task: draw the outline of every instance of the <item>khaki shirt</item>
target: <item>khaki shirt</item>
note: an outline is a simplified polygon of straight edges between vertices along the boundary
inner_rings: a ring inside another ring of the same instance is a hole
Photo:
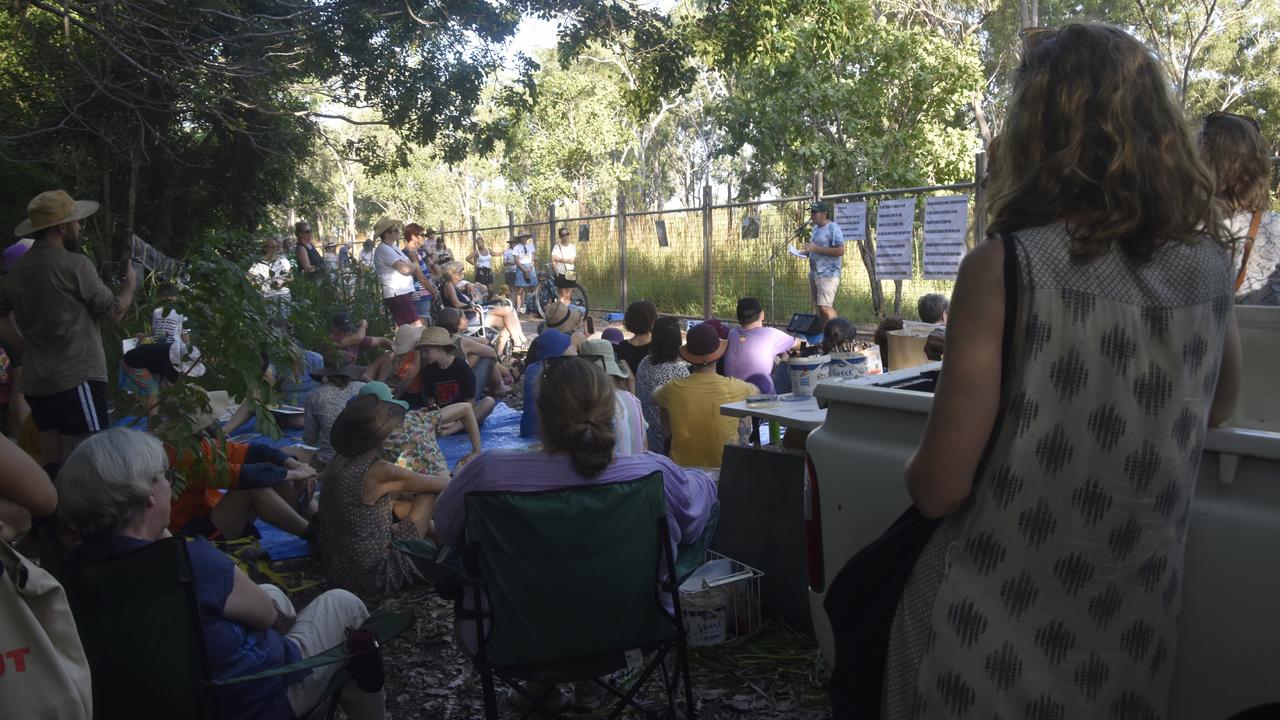
[[[115,296],[100,279],[91,260],[83,255],[37,242],[4,277],[0,292],[0,318],[15,313],[15,321],[24,338],[23,371],[18,389],[28,395],[47,396],[66,391],[86,381],[107,381],[106,361],[98,321],[108,316],[116,304]]]

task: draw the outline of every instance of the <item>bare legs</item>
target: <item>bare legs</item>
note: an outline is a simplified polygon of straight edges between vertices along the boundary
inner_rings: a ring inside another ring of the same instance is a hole
[[[241,537],[246,533],[249,525],[257,517],[285,531],[298,536],[303,535],[309,526],[309,521],[297,512],[296,491],[290,481],[271,488],[241,489],[228,492],[210,513],[210,520],[223,536],[229,539]],[[315,511],[308,503],[309,516]]]

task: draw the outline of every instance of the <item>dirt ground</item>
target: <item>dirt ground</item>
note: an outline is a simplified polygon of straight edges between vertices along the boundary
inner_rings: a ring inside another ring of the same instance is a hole
[[[813,638],[767,620],[761,630],[754,635],[711,648],[692,648],[690,654],[697,717],[709,719],[796,720],[820,720],[831,717],[824,684],[828,674]],[[481,685],[469,661],[455,644],[452,628],[454,608],[425,584],[408,588],[369,604],[372,611],[380,608],[413,614],[415,622],[409,631],[383,649],[388,709],[396,720],[470,720],[484,716]],[[275,569],[287,572],[291,578],[316,583],[294,596],[300,606],[326,588],[319,565],[311,558],[274,564]],[[504,718],[517,718],[520,714],[507,704],[500,684],[499,701]],[[657,701],[663,694],[653,682],[642,696]],[[607,713],[567,713],[566,717],[604,717]],[[638,718],[642,715],[631,710],[623,717]]]

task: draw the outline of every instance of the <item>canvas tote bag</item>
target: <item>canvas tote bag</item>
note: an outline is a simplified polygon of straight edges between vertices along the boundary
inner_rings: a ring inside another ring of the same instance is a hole
[[[88,720],[92,715],[92,699],[89,667],[64,590],[51,575],[16,552],[8,543],[0,542],[0,718],[21,718],[25,720]]]

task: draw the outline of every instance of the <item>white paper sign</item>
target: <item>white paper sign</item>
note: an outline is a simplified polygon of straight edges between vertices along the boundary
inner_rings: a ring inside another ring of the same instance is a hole
[[[878,278],[882,280],[904,280],[912,278],[913,260],[912,246],[914,231],[915,198],[896,200],[886,200],[879,203],[877,210],[876,249],[876,270]]]
[[[966,252],[965,237],[967,232],[969,197],[965,195],[930,197],[926,199],[924,223],[923,254],[923,276],[927,279],[955,280],[961,260]]]
[[[834,210],[834,221],[840,229],[845,243],[865,241],[866,217],[867,206],[865,202],[850,202],[836,204]]]

